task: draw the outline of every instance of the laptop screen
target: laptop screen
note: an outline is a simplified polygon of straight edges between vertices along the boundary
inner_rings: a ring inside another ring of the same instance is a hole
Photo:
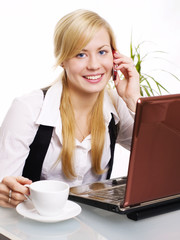
[[[180,94],[173,94],[175,95],[170,95],[146,98],[142,98],[138,99],[135,121],[132,146],[129,166],[126,192],[124,206],[135,205],[144,202],[175,195],[180,193]]]

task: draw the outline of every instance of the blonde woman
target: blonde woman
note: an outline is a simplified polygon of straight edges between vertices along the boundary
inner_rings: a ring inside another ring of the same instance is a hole
[[[56,65],[63,68],[62,75],[54,84],[45,90],[37,90],[25,96],[15,99],[5,118],[0,131],[0,206],[7,207],[14,207],[25,199],[24,194],[29,194],[24,184],[29,184],[33,181],[47,179],[53,179],[65,181],[71,186],[75,186],[90,182],[99,181],[110,177],[110,171],[112,167],[115,141],[128,149],[130,149],[135,110],[137,100],[140,96],[139,87],[139,77],[131,59],[123,55],[117,51],[115,40],[112,30],[108,23],[96,13],[85,10],[77,10],[63,17],[56,25],[54,36],[54,49],[56,60]],[[120,72],[125,76],[121,81],[118,73],[115,77],[115,89],[108,89],[107,85],[112,76],[113,68],[115,73]]]

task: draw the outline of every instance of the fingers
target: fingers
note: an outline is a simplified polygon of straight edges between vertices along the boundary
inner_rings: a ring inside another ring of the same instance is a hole
[[[114,65],[114,67],[117,71],[120,70],[124,77],[122,81],[117,73],[117,76],[115,81],[114,81],[116,88],[117,91],[120,97],[125,101],[128,108],[135,112],[137,99],[140,97],[139,75],[139,73],[137,71],[133,61],[131,58],[124,56],[124,55],[117,52],[115,52],[113,56],[114,56],[114,61],[113,59]]]
[[[132,78],[136,78],[136,79],[138,78],[139,80],[139,75],[134,64],[133,60],[131,58],[124,56],[124,55],[117,52],[115,52],[114,55],[114,66],[116,70],[120,70],[126,79],[127,80],[131,79]]]
[[[16,207],[18,204],[26,199],[25,195],[29,195],[29,191],[27,187],[23,186],[23,185],[32,183],[32,181],[26,178],[22,177],[14,177],[10,176],[12,177],[5,177],[0,184],[0,206],[9,208]]]
[[[120,57],[118,59],[114,59],[114,64],[118,67],[119,67],[123,64],[127,64],[132,67],[134,68],[135,67],[133,62],[130,58],[124,57],[124,56],[119,54]]]
[[[132,59],[131,58],[124,55],[116,51],[113,56],[114,56],[114,63],[119,65],[125,63],[125,64],[129,64],[133,66],[134,68],[134,63]]]
[[[117,69],[118,71],[119,69],[127,80],[131,80],[132,78],[134,79],[138,79],[139,81],[139,75],[134,66],[133,66],[129,64],[121,64]]]
[[[121,90],[122,93],[122,90],[126,90],[125,89],[126,86],[130,86],[135,87],[135,88],[139,87],[139,74],[136,69],[136,68],[132,59],[119,53],[116,51],[114,54],[114,67],[116,70],[120,70],[124,77],[123,81],[122,82],[118,74],[117,75],[115,82],[114,81],[115,85],[116,86],[121,84],[121,87],[124,87]],[[137,87],[136,86],[137,84]],[[120,93],[120,90],[119,91]]]
[[[22,198],[21,196],[21,200],[13,199],[14,198],[9,198],[9,196],[1,194],[0,195],[0,206],[2,207],[13,208],[15,207],[20,203],[26,199],[25,197]]]
[[[19,176],[20,177],[15,177],[9,176],[11,177],[5,177],[2,181],[2,183],[6,185],[7,187],[13,191],[18,192],[24,194],[28,194],[28,189],[25,187],[23,186],[26,184],[31,184],[32,182],[32,181],[26,178]]]
[[[13,207],[9,202],[9,188],[5,185],[2,183],[0,183],[0,206],[5,207]]]

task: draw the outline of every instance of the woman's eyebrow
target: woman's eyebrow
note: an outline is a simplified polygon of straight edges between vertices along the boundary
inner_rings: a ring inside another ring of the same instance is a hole
[[[102,49],[103,47],[107,47],[111,48],[111,46],[109,45],[104,45],[100,47],[99,46],[98,50]]]
[[[96,50],[99,50],[103,48],[103,47],[107,47],[111,48],[111,46],[109,45],[103,45]],[[82,49],[83,52],[87,52],[89,50],[85,49]]]

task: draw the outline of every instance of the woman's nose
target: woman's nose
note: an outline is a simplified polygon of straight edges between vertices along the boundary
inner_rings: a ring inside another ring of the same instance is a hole
[[[89,59],[87,65],[88,70],[96,70],[100,68],[100,63],[96,56],[93,56],[89,57]]]

